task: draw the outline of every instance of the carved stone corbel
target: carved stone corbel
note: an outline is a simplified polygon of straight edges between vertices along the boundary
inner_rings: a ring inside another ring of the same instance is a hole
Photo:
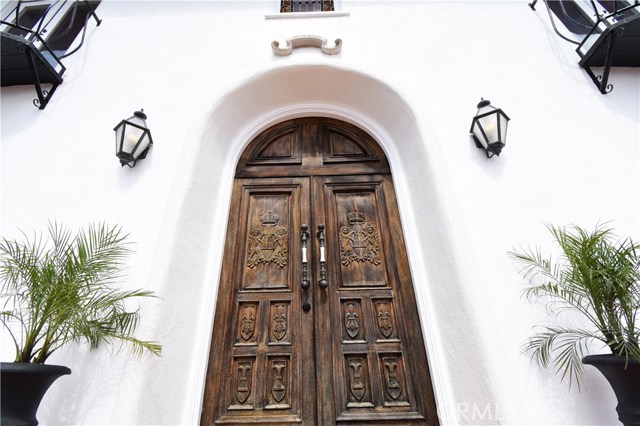
[[[335,46],[331,47],[327,45],[327,39],[323,37],[314,35],[300,35],[291,37],[286,40],[286,46],[281,48],[278,41],[273,41],[271,44],[273,52],[276,56],[289,56],[294,48],[303,47],[319,47],[323,53],[329,55],[333,55],[338,54],[341,50],[342,42],[339,38],[335,40]]]

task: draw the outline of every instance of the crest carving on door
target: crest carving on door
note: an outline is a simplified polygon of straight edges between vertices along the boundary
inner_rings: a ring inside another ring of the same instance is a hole
[[[288,250],[288,232],[284,227],[278,226],[279,216],[270,211],[260,215],[260,221],[263,228],[255,228],[251,230],[249,237],[249,243],[247,265],[250,268],[254,268],[261,264],[271,264],[273,263],[282,268],[287,264]]]
[[[353,262],[369,262],[375,265],[381,265],[379,241],[379,236],[377,230],[372,226],[366,223],[366,217],[364,213],[360,212],[356,209],[346,215],[349,226],[345,225],[340,228],[339,235],[341,258],[341,263],[347,267]]]

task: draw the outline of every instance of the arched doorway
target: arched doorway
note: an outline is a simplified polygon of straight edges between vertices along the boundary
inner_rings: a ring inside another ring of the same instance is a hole
[[[353,125],[329,118],[301,118],[280,123],[259,134],[243,153],[236,171],[222,273],[220,281],[201,422],[205,424],[385,424],[438,424],[433,392],[389,166],[382,150],[370,136]]]

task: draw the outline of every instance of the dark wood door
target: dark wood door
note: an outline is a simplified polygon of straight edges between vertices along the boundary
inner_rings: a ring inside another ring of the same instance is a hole
[[[220,282],[201,424],[281,424],[327,425],[342,424],[421,425],[438,423],[429,372],[399,217],[388,163],[378,145],[362,130],[335,120],[311,118],[287,121],[264,132],[248,147],[239,164],[235,180],[222,274]]]

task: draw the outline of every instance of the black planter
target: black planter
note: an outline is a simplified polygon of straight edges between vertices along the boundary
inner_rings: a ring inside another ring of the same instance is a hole
[[[614,391],[618,401],[616,409],[618,413],[619,419],[625,426],[640,426],[640,362],[630,359],[625,369],[625,357],[610,355],[591,355],[583,358],[583,363],[592,365],[598,369],[605,377],[609,382]]]
[[[1,426],[38,425],[36,414],[40,403],[47,390],[55,380],[61,376],[70,374],[71,370],[65,366],[23,363],[3,363],[0,366],[1,395],[0,416],[0,422]]]

